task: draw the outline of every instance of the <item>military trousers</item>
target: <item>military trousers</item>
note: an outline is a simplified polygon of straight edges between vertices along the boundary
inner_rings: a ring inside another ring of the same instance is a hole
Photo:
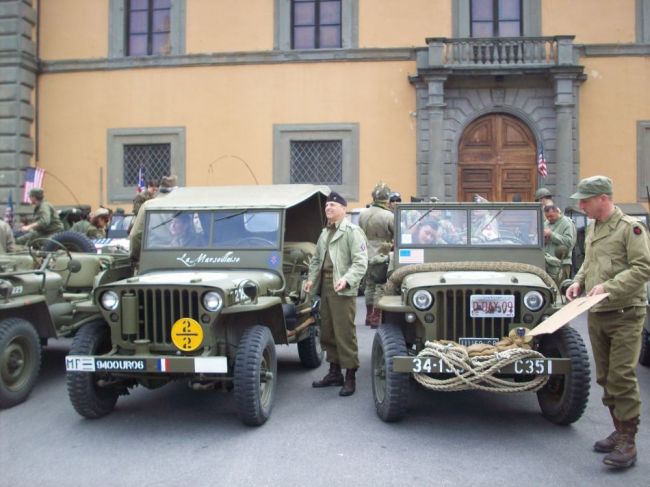
[[[385,279],[382,283],[375,280],[375,273],[371,271],[373,267],[384,267],[384,264],[369,264],[367,273],[366,274],[365,287],[364,291],[365,303],[368,306],[375,306],[384,294],[385,292]]]
[[[597,383],[603,387],[602,401],[605,406],[614,408],[614,416],[621,421],[625,421],[640,415],[641,409],[641,403],[639,386],[636,374],[636,369],[641,347],[641,335],[646,313],[645,307],[635,306],[619,310],[588,313],[588,327],[596,368],[596,375]]]
[[[326,352],[328,362],[338,364],[344,368],[359,368],[358,349],[356,333],[356,327],[354,322],[356,311],[356,296],[339,296],[334,290],[332,276],[322,276],[320,311],[321,321],[321,345]]]

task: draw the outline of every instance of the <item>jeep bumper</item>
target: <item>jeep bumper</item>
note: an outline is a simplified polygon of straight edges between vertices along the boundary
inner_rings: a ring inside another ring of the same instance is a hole
[[[157,373],[162,374],[224,374],[228,372],[228,359],[224,356],[198,357],[162,357],[140,356],[86,356],[72,355],[66,357],[66,371],[73,372],[86,372],[91,373],[102,372],[136,374],[140,373],[145,374]]]
[[[502,368],[497,375],[533,376],[540,375],[567,374],[571,371],[570,359],[554,358],[527,358],[518,360]],[[443,360],[436,357],[424,357],[398,356],[393,358],[393,371],[400,373],[425,373],[454,375],[453,371],[447,368]]]

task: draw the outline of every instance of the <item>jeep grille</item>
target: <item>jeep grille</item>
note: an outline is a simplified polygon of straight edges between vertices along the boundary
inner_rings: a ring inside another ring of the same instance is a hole
[[[461,337],[479,337],[500,338],[508,335],[509,327],[512,322],[521,322],[521,291],[509,289],[458,289],[454,290],[439,291],[435,294],[436,304],[434,305],[436,310],[437,332],[440,339],[457,341]],[[515,295],[515,318],[470,318],[470,296],[473,294]]]
[[[171,344],[171,327],[178,319],[189,317],[199,321],[199,291],[195,290],[161,289],[133,289],[127,292],[137,295],[138,311],[137,339],[146,339],[155,344]]]

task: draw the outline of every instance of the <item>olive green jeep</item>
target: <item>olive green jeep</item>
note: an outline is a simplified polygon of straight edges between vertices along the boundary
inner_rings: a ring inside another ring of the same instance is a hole
[[[177,189],[165,197],[152,200],[143,208],[145,219],[138,275],[96,287],[93,294],[105,321],[81,328],[66,360],[68,392],[74,409],[85,418],[97,418],[112,412],[119,395],[138,385],[154,388],[182,379],[193,389],[233,390],[239,418],[247,425],[261,425],[268,419],[273,406],[277,381],[276,344],[297,344],[299,360],[307,368],[319,367],[322,360],[318,311],[302,288],[325,218],[323,210],[328,188],[309,185],[274,185],[243,187],[190,187]]]
[[[396,421],[406,415],[410,376],[426,388],[438,391],[473,389],[501,392],[537,391],[537,396],[543,415],[556,424],[568,424],[580,419],[588,401],[590,372],[586,347],[579,333],[567,324],[553,333],[533,337],[529,331],[561,308],[562,304],[556,284],[545,271],[542,217],[540,205],[527,203],[412,203],[397,205],[394,270],[388,281],[386,294],[378,304],[383,316],[372,346],[373,392],[377,414],[385,421]],[[449,357],[456,353],[460,362]]]
[[[76,253],[70,253],[62,244],[50,239],[37,239],[32,242],[28,251],[0,255],[0,407],[4,408],[13,406],[25,400],[35,385],[41,362],[41,349],[52,338],[71,337],[83,325],[102,318],[92,301],[90,293],[94,285],[100,284],[110,279],[123,278],[131,273],[131,263],[127,256],[117,256]]]

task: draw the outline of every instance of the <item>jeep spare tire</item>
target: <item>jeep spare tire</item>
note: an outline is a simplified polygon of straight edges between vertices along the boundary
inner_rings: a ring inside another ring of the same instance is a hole
[[[85,235],[81,233],[73,231],[65,231],[56,234],[50,237],[53,240],[62,244],[69,252],[90,253],[96,253],[97,251],[91,239],[90,239]],[[48,243],[44,246],[44,250],[49,251],[55,251],[58,247],[53,243]]]

